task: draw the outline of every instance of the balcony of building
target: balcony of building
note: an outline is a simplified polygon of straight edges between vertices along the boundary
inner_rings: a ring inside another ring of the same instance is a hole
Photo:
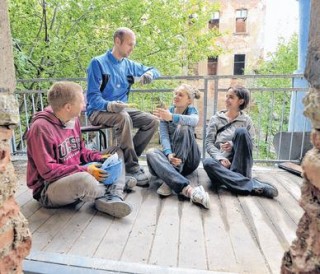
[[[182,82],[192,84],[202,92],[202,99],[195,104],[200,114],[200,121],[196,131],[197,139],[202,152],[202,158],[207,157],[204,145],[206,126],[211,116],[224,106],[224,94],[229,86],[239,82],[250,90],[252,101],[247,111],[253,119],[256,129],[253,176],[277,186],[280,195],[274,199],[236,195],[222,189],[217,192],[210,188],[209,179],[201,165],[189,178],[193,185],[203,185],[210,195],[211,205],[210,211],[194,205],[174,195],[167,198],[161,198],[156,194],[157,182],[151,181],[148,188],[136,187],[134,191],[127,194],[126,199],[135,208],[130,215],[122,219],[116,219],[100,213],[89,203],[79,203],[73,206],[56,209],[42,208],[32,197],[31,192],[26,186],[26,146],[23,136],[29,126],[32,115],[46,106],[46,91],[53,82],[61,79],[39,79],[18,81],[16,96],[18,100],[21,120],[19,126],[15,130],[11,145],[12,158],[18,178],[18,187],[16,199],[29,223],[29,227],[32,234],[32,250],[24,262],[25,273],[273,273],[279,273],[282,257],[294,238],[298,222],[303,213],[299,206],[300,190],[303,180],[300,175],[299,164],[306,150],[310,148],[308,130],[288,132],[290,105],[290,99],[300,92],[305,92],[304,88],[292,88],[292,80],[302,75],[253,75],[234,78],[230,76],[190,77],[164,77],[156,81],[149,87],[134,86],[130,94],[130,102],[134,102],[139,109],[151,112],[161,102],[168,106],[171,102],[172,96],[171,91]],[[112,129],[106,129],[107,143],[89,133],[84,134],[87,145],[97,150],[113,142]],[[75,81],[86,87],[85,78],[63,79]],[[156,134],[149,147],[160,145]],[[140,163],[147,169],[143,155]],[[293,165],[292,173],[278,166],[289,169]],[[87,119],[83,116],[83,124],[87,124]]]

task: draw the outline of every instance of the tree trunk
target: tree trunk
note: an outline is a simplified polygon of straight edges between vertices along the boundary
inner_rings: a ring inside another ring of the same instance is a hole
[[[305,212],[300,221],[296,233],[297,237],[293,242],[289,250],[284,255],[282,263],[281,273],[320,273],[320,110],[320,17],[320,0],[312,0],[311,9],[308,52],[307,59],[307,65],[305,71],[305,77],[308,81],[310,85],[309,91],[304,99],[305,110],[304,115],[311,119],[312,127],[311,140],[313,147],[304,157],[302,165],[304,178],[303,180],[302,193],[300,203]]]

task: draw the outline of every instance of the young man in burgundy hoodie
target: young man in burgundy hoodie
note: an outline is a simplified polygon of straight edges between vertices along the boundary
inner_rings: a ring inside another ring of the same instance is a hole
[[[118,180],[112,184],[107,186],[100,182],[104,180],[109,176],[108,172],[100,168],[101,164],[96,162],[103,162],[108,155],[108,151],[102,153],[86,149],[82,140],[81,135],[79,117],[81,112],[84,107],[84,99],[82,87],[76,83],[70,82],[56,82],[50,89],[48,93],[48,98],[49,106],[35,115],[33,119],[31,127],[27,134],[27,154],[28,158],[27,173],[27,186],[33,190],[33,196],[43,207],[59,207],[74,203],[78,201],[94,202],[96,208],[100,211],[119,218],[123,217],[131,213],[132,209],[131,205],[123,201],[123,191],[125,184],[124,167],[122,173]],[[118,148],[117,153],[122,157],[122,151]]]

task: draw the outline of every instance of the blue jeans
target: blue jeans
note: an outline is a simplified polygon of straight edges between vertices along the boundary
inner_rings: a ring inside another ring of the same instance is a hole
[[[211,158],[207,158],[203,160],[203,166],[209,177],[214,188],[217,188],[222,185],[226,186],[229,190],[239,194],[243,194],[246,195],[250,194],[252,190],[255,183],[253,179],[251,179],[253,162],[252,151],[252,143],[251,138],[248,132],[245,128],[239,128],[235,130],[235,135],[233,139],[233,145],[232,156],[229,160],[231,161],[231,165],[229,169],[223,166],[218,160]]]
[[[169,161],[167,157],[161,150],[157,149],[153,149],[148,151],[146,155],[149,172],[154,176],[156,176],[161,179],[173,190],[177,193],[180,193],[184,187],[186,187],[190,182],[185,176],[189,175],[195,170],[196,170],[200,162],[201,154],[198,146],[195,139],[193,131],[187,126],[181,126],[178,131],[175,132],[172,141],[172,150],[176,157],[181,159],[183,164],[178,168],[174,167]]]

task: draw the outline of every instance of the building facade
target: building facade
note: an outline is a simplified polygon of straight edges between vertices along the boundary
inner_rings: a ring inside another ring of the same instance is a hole
[[[199,75],[235,75],[226,79],[219,80],[218,89],[225,89],[232,85],[237,83],[246,85],[245,81],[239,79],[237,76],[247,74],[254,74],[258,64],[267,57],[267,52],[275,52],[280,38],[284,38],[287,42],[293,34],[298,32],[298,1],[294,0],[285,0],[281,1],[273,0],[211,0],[215,3],[219,2],[220,9],[214,13],[208,22],[208,31],[217,30],[221,33],[221,37],[217,39],[217,44],[225,51],[218,56],[208,56],[207,60],[198,63],[194,72]],[[215,89],[213,81],[209,82],[208,107],[208,115],[212,115],[215,109],[213,101]],[[217,106],[218,110],[224,108],[224,94],[220,93]],[[203,111],[200,104],[198,104],[201,113]]]

